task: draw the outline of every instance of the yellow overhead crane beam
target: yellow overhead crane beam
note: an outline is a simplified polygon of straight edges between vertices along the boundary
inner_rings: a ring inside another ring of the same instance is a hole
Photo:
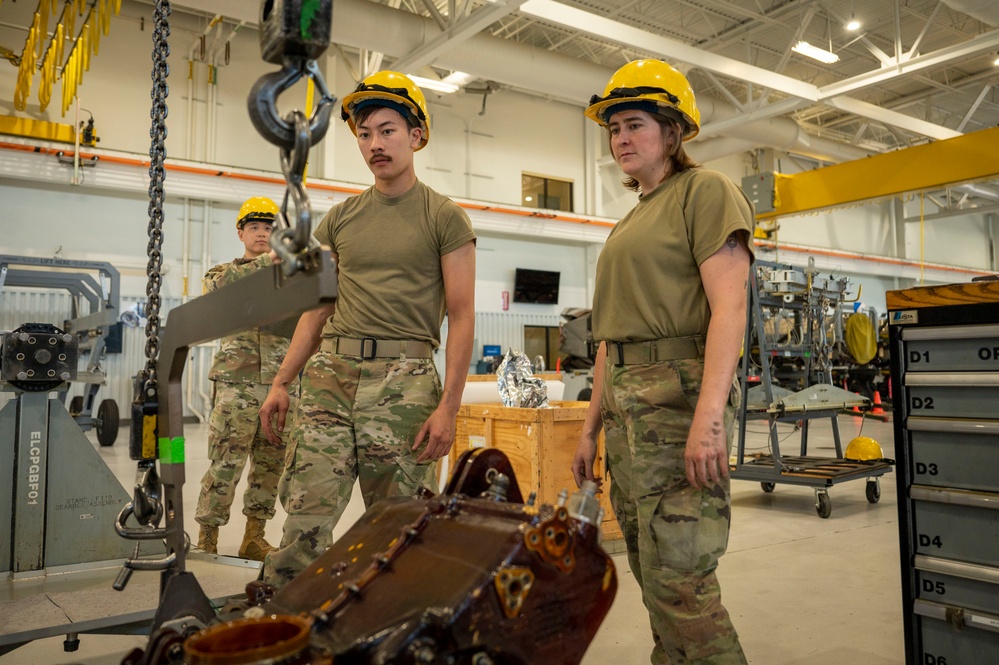
[[[763,220],[805,213],[860,202],[887,198],[910,192],[923,191],[999,177],[999,126],[966,134],[961,136],[791,175],[775,174],[773,210],[757,213],[757,220]]]

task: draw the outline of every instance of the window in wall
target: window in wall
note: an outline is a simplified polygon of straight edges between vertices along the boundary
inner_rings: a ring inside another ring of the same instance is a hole
[[[569,212],[573,212],[573,181],[528,173],[522,173],[522,205],[526,207],[542,208]]]
[[[546,372],[553,372],[560,352],[559,326],[536,326],[524,325],[524,352],[533,364],[537,356],[541,356],[545,362]]]

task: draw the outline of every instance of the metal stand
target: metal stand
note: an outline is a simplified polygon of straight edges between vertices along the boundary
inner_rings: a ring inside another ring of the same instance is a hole
[[[57,570],[59,580],[69,580],[74,573],[90,573],[96,568],[113,566],[129,555],[130,547],[122,540],[109,537],[118,512],[129,499],[127,493],[63,407],[49,392],[20,392],[0,412],[0,477],[8,479],[0,493],[0,523],[12,525],[11,536],[0,539],[0,574],[5,576],[6,588],[0,595],[0,601],[23,596]],[[0,654],[34,638],[24,634],[0,629]],[[74,627],[53,633],[83,632]]]
[[[113,446],[118,434],[120,419],[118,405],[113,399],[104,399],[95,412],[94,407],[98,391],[107,381],[100,364],[109,338],[120,314],[120,273],[111,263],[101,262],[0,255],[0,294],[5,286],[55,289],[68,291],[74,300],[74,317],[61,321],[61,328],[77,337],[79,352],[91,354],[85,371],[78,372],[75,381],[84,383],[84,394],[74,398],[68,406],[72,416],[83,432],[96,428],[101,446]],[[80,316],[77,307],[85,300],[89,307],[88,314]],[[60,400],[65,403],[68,387],[63,385],[59,390]]]
[[[848,280],[819,277],[812,265],[804,272],[787,265],[758,261],[749,276],[747,300],[747,322],[741,370],[741,395],[737,457],[731,478],[759,481],[764,492],[772,492],[778,483],[815,487],[816,513],[826,519],[833,511],[827,488],[844,481],[867,478],[866,496],[872,504],[880,500],[880,476],[892,470],[889,460],[855,461],[844,459],[837,417],[841,410],[869,404],[869,399],[832,386],[828,364],[831,342],[825,338],[826,314],[830,308],[838,309],[844,300]],[[808,457],[808,438],[809,420],[829,417],[832,429],[836,458]],[[746,458],[746,434],[748,421],[767,421],[770,453]],[[787,358],[795,360],[795,373],[806,387],[797,393],[774,384],[774,360]],[[777,427],[778,422],[800,423],[801,433],[799,456],[785,457],[781,453]],[[781,343],[779,332],[767,333],[764,319],[778,323],[784,319],[795,323]],[[760,360],[760,386],[749,389],[750,357],[757,350]]]

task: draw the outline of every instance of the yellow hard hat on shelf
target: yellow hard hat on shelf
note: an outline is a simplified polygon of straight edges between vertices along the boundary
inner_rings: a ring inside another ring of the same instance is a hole
[[[877,441],[869,437],[863,436],[859,436],[850,441],[844,455],[844,459],[855,461],[864,461],[879,460],[884,458],[884,454],[880,445]]]
[[[347,122],[352,132],[356,135],[354,115],[366,106],[377,105],[388,107],[415,118],[423,133],[420,143],[416,150],[422,149],[429,140],[429,116],[424,95],[418,86],[406,75],[397,72],[385,70],[375,73],[365,78],[352,93],[344,97],[340,117]]]
[[[242,229],[245,224],[254,221],[263,221],[273,224],[279,209],[273,200],[266,197],[252,197],[244,202],[241,207],[237,216],[236,229]]]
[[[674,117],[685,125],[683,140],[689,140],[698,134],[700,125],[700,115],[692,88],[684,75],[664,61],[653,59],[631,61],[616,71],[606,85],[603,96],[593,95],[585,112],[586,116],[606,127],[610,116],[618,111],[635,108]]]

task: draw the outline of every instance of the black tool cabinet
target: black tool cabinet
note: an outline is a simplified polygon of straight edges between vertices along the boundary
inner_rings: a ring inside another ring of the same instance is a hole
[[[999,281],[889,291],[887,295],[892,378],[905,646],[907,665],[980,665],[999,662]]]

